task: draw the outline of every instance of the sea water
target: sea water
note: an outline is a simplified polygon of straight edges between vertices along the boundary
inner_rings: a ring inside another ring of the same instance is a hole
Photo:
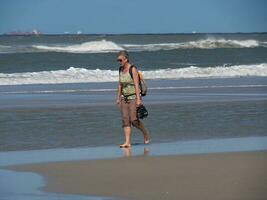
[[[121,151],[117,147],[123,140],[120,112],[115,103],[118,74],[117,52],[121,50],[129,51],[131,63],[135,64],[143,73],[148,83],[148,94],[143,101],[149,112],[149,117],[143,121],[151,136],[150,155],[156,155],[240,151],[265,150],[266,143],[267,129],[267,34],[176,34],[162,35],[158,34],[148,35],[50,35],[28,36],[0,36],[0,152],[1,163],[17,164],[30,163],[36,153],[37,162],[66,160],[64,156],[70,159],[92,159],[121,156]],[[34,174],[17,174],[7,171],[1,171],[2,185],[11,186],[0,190],[5,199],[80,199],[84,197],[62,196],[40,192],[36,189],[44,184],[41,178]],[[142,134],[133,129],[132,139],[134,151],[139,155],[144,153]],[[33,186],[19,190],[18,184],[30,179]],[[13,181],[15,176],[21,179]],[[15,163],[20,158],[21,162]]]
[[[123,140],[121,125],[120,112],[115,103],[118,74],[117,52],[121,50],[129,51],[131,63],[135,64],[143,73],[148,83],[149,91],[147,96],[143,100],[149,111],[149,117],[143,121],[151,134],[152,141],[158,143],[185,140],[256,136],[267,136],[267,114],[266,110],[267,86],[267,34],[172,34],[166,35],[154,34],[152,35],[51,35],[29,36],[0,36],[0,123],[0,151],[40,149],[70,147],[115,145]],[[134,142],[142,141],[141,134],[134,131],[133,138]]]

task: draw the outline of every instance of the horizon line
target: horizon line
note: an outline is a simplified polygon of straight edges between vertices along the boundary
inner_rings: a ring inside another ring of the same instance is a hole
[[[12,32],[8,33],[0,33],[1,36],[38,36],[61,35],[177,35],[182,34],[180,35],[186,34],[190,35],[205,34],[266,34],[267,32],[267,31],[262,31],[264,32],[179,32],[153,33],[39,33],[41,34],[27,33],[23,34],[23,31],[20,35],[19,33],[17,34],[11,35]]]

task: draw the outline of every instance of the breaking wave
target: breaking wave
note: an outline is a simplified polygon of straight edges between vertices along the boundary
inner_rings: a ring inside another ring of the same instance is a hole
[[[163,50],[184,49],[191,49],[195,48],[204,49],[228,48],[248,48],[263,47],[267,47],[266,43],[255,40],[231,40],[221,39],[207,38],[209,39],[204,39],[195,41],[191,41],[178,43],[170,43],[150,44],[141,45],[131,44],[127,44],[123,45],[126,49],[134,51],[153,51]]]
[[[210,38],[193,41],[180,42],[172,43],[166,43],[144,44],[120,44],[113,41],[102,40],[98,41],[92,41],[79,44],[53,44],[49,45],[45,44],[37,44],[28,46],[24,45],[8,46],[0,45],[0,53],[17,53],[46,52],[53,52],[76,53],[104,53],[117,52],[122,50],[135,51],[139,52],[142,51],[158,51],[163,50],[186,49],[205,49],[228,48],[253,48],[260,47],[267,48],[267,42],[250,39],[251,40],[241,40],[219,39],[210,37]]]
[[[79,53],[101,53],[116,52],[121,50],[125,50],[123,48],[115,43],[110,41],[103,40],[101,41],[97,41],[87,42],[80,44],[64,46],[53,46],[37,45],[33,45],[34,48],[42,50],[60,52]]]
[[[79,68],[71,67],[66,70],[46,71],[36,72],[16,73],[8,74],[0,73],[0,85],[10,85],[33,84],[50,84],[73,83],[96,82],[114,82],[118,80],[118,71],[112,70],[99,70],[101,69],[90,70],[83,68]],[[147,71],[143,71],[143,75],[144,75],[146,79],[184,79],[191,78],[189,79],[200,78],[226,78],[256,76],[267,77],[267,63],[261,63],[263,64],[247,65],[219,66],[217,67],[197,67],[193,66],[184,68],[170,69],[162,69]]]

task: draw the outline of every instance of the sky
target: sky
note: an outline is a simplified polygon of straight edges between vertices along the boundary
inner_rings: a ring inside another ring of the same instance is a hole
[[[228,32],[267,32],[267,1],[263,0],[0,0],[0,34],[15,31],[29,31],[37,29],[44,33],[49,34],[76,33],[78,31],[89,34],[113,34],[136,33],[190,33],[195,32],[210,33],[219,32],[223,33]]]

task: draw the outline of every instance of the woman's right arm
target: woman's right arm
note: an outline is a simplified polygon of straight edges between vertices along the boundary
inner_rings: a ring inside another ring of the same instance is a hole
[[[118,83],[117,96],[116,103],[119,104],[121,103],[122,87],[120,82]]]

